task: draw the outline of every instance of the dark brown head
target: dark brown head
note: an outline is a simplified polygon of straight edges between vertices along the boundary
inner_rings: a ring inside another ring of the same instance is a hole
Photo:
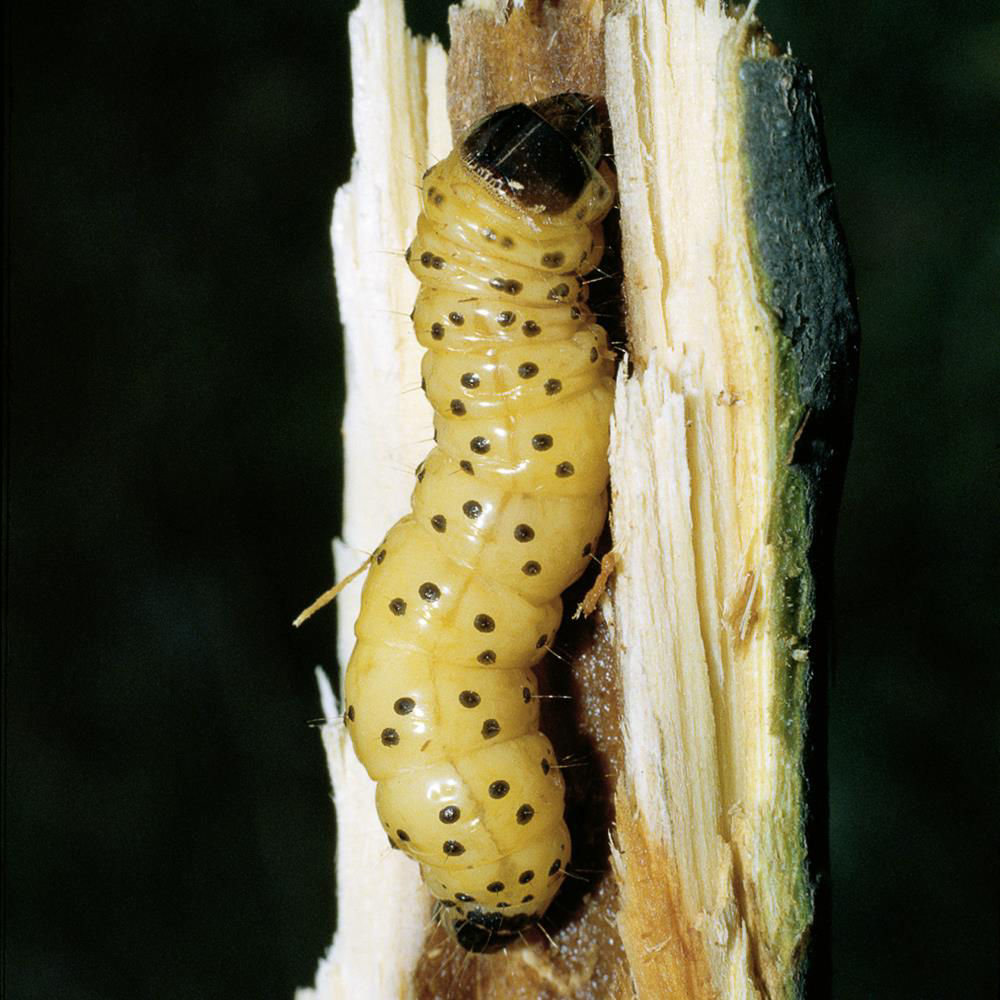
[[[597,176],[596,169],[603,153],[597,105],[580,94],[566,93],[550,97],[531,105],[515,104],[498,110],[476,123],[462,142],[462,155],[466,164],[505,200],[533,214],[559,214],[566,211],[580,199]]]

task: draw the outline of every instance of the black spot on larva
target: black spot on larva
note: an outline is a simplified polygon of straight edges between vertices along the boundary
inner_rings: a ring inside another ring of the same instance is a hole
[[[532,378],[538,374],[538,365],[532,362],[524,362],[518,366],[518,373],[521,378],[526,379]]]
[[[441,809],[439,813],[439,821],[445,824],[451,824],[457,821],[460,817],[461,813],[459,807],[453,805],[449,805]]]
[[[521,902],[526,903],[532,901],[535,897],[531,894],[527,894],[522,898]]]
[[[395,850],[399,850],[400,849],[398,845],[391,836],[387,836],[388,842],[391,848]]]
[[[560,392],[562,388],[562,384],[560,380],[556,379],[548,379],[544,384],[544,388],[547,395],[554,395]]]
[[[408,246],[404,254],[404,257],[407,263],[409,263],[411,259],[412,250],[412,246]]]
[[[495,719],[487,719],[483,724],[481,732],[484,739],[490,739],[497,735],[501,729],[499,722]]]
[[[477,661],[481,664],[486,665],[493,665],[496,661],[496,652],[490,649],[482,651],[477,657]]]
[[[527,320],[522,326],[522,331],[526,336],[531,337],[537,336],[541,332],[541,328],[538,323],[532,320]]]
[[[445,196],[439,193],[434,195],[433,200],[434,205],[438,206],[442,204],[445,199]]]
[[[536,648],[543,648],[546,644],[548,640],[547,634],[542,634],[539,638],[536,643]]]
[[[394,704],[394,710],[396,714],[403,716],[411,714],[415,707],[415,703],[414,699],[408,697],[404,697],[396,700]]]
[[[431,582],[424,582],[419,588],[420,597],[425,601],[430,602],[435,602],[440,599],[441,595],[440,587]]]
[[[409,842],[410,838],[408,834],[405,830],[399,829],[396,831],[396,835],[399,840],[403,842]]]
[[[541,261],[543,267],[552,268],[556,268],[562,266],[565,260],[564,254],[560,252],[550,252],[543,255]]]
[[[400,740],[398,732],[392,728],[384,728],[381,734],[381,741],[384,746],[390,747],[398,745]]]
[[[541,565],[536,561],[530,560],[524,564],[521,569],[523,574],[530,576],[534,576],[539,574],[541,570]]]
[[[581,316],[581,311],[579,307],[573,306],[570,310],[570,316],[572,320],[579,320]]]
[[[575,469],[572,463],[567,461],[563,461],[556,466],[555,475],[560,478],[567,478],[575,474]]]
[[[533,448],[538,451],[542,451],[547,450],[552,447],[553,439],[551,435],[542,433],[533,436],[531,443]]]
[[[541,769],[543,774],[547,775],[551,769],[551,765],[547,759],[543,758],[541,762]]]
[[[525,523],[520,523],[515,528],[513,534],[515,539],[519,542],[528,542],[534,539],[535,535],[533,528]]]
[[[426,251],[421,254],[420,261],[421,264],[426,267],[430,267],[432,263],[433,259],[433,255],[428,251]]]
[[[592,543],[588,542],[584,547],[582,551],[582,556],[585,557],[589,556],[593,550]]]
[[[475,901],[475,898],[472,896],[458,891],[455,895],[455,899],[459,901],[467,903]]]
[[[469,461],[465,460],[461,460],[459,463],[460,468],[465,472],[471,475],[474,475],[474,470],[472,465]]]
[[[508,782],[504,780],[496,780],[490,784],[488,791],[491,798],[498,799],[505,797],[509,793],[510,787]]]
[[[420,387],[422,391],[426,392],[426,380],[425,378],[421,378],[421,383]]]
[[[422,482],[426,471],[424,461],[418,464],[415,470],[415,475],[418,482]]]
[[[456,906],[455,902],[451,900],[438,900],[439,904],[443,907],[448,908],[452,908]]]
[[[490,443],[484,436],[477,436],[470,440],[469,446],[474,453],[481,454],[485,454],[489,452],[490,448]]]
[[[451,323],[456,326],[460,326],[464,324],[464,315],[456,311],[449,312],[448,318]]]
[[[433,339],[438,340],[443,339],[445,331],[443,325],[439,323],[434,323],[431,327],[431,335]]]
[[[393,615],[398,616],[404,615],[407,607],[406,603],[401,597],[396,597],[389,602],[389,608]]]
[[[501,244],[503,248],[508,249],[512,248],[514,245],[513,239],[508,236],[504,236],[501,240]]]
[[[498,324],[502,327],[507,327],[513,324],[516,319],[516,315],[514,312],[507,310],[499,312],[496,318]]]
[[[596,347],[593,347],[590,352],[590,360],[592,364],[598,360],[598,351]]]
[[[432,260],[431,265],[434,269],[440,270],[444,268],[446,262],[439,256],[434,256]]]
[[[548,872],[549,876],[555,875],[561,868],[561,861],[557,858],[553,863]]]
[[[481,697],[477,692],[470,690],[464,690],[459,695],[460,704],[464,707],[469,709],[477,707],[481,701]]]
[[[479,614],[475,616],[473,624],[476,629],[481,632],[488,633],[493,632],[495,628],[495,621],[489,614]]]
[[[476,519],[481,515],[483,507],[478,501],[472,500],[467,500],[462,507],[463,512],[469,519]]]
[[[526,704],[530,703],[532,696],[530,688],[524,687],[522,690],[522,695],[523,699]]]
[[[480,383],[480,379],[478,375],[471,372],[467,372],[460,377],[460,381],[463,387],[470,389],[473,389],[478,387]]]
[[[533,807],[529,804],[525,803],[520,806],[517,811],[516,816],[517,823],[520,825],[524,825],[531,821],[535,813]]]
[[[504,882],[499,881],[495,881],[487,884],[487,891],[491,893],[501,893],[505,888]]]
[[[437,532],[442,533],[446,531],[447,524],[447,520],[443,514],[437,514],[431,517],[430,522],[432,526]]]
[[[527,884],[533,880],[535,874],[533,870],[524,870],[519,876],[518,880],[520,884]]]
[[[465,848],[459,841],[449,840],[443,843],[442,848],[444,854],[450,856],[459,856],[465,853]],[[472,900],[470,896],[468,900]]]
[[[384,560],[386,555],[386,549],[381,549],[376,555],[375,560],[376,564],[381,565]]]
[[[561,283],[549,290],[547,297],[550,300],[558,300],[566,297],[569,293],[569,286],[565,283]]]
[[[346,716],[349,721],[353,722],[355,718],[355,709],[353,705],[350,705],[347,710]]]
[[[464,403],[458,399],[452,399],[449,404],[451,413],[456,416],[464,416],[466,413],[466,408]]]

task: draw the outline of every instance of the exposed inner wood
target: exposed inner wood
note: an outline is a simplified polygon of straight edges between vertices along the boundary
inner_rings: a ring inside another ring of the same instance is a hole
[[[446,57],[440,46],[413,37],[406,29],[402,0],[364,0],[349,19],[355,158],[350,181],[337,192],[331,230],[340,316],[344,334],[347,395],[343,423],[344,483],[342,536],[334,544],[336,577],[345,577],[368,557],[384,534],[408,507],[415,465],[425,456],[432,433],[431,411],[419,389],[421,352],[408,318],[418,289],[402,258],[417,219],[419,179],[434,150],[449,150],[451,141],[445,106]],[[376,1000],[408,994],[428,924],[428,903],[417,865],[389,847],[375,811],[374,786],[353,752],[331,684],[322,678],[323,712],[330,721],[323,731],[337,817],[337,929],[333,944],[320,964],[314,990],[299,990],[298,1000]],[[353,643],[361,588],[360,580],[344,588],[337,597],[339,663],[345,668]]]
[[[450,44],[448,72],[448,107],[454,135],[460,135],[479,117],[498,107],[517,102],[530,103],[555,93],[573,91],[592,96],[604,95],[603,19],[605,4],[600,0],[573,0],[556,4],[542,0],[528,0],[521,8],[505,1],[452,5],[449,14]]]
[[[759,301],[746,226],[740,150],[741,104],[738,63],[756,48],[770,52],[750,18],[734,19],[710,5],[646,3],[623,6],[606,21],[608,97],[619,171],[632,378],[618,383],[612,450],[613,528],[621,566],[615,595],[627,729],[625,775],[617,805],[624,899],[622,931],[638,982],[635,947],[653,925],[685,924],[661,944],[661,965],[690,975],[686,997],[730,996],[736,984],[748,996],[784,997],[809,910],[796,874],[803,866],[799,756],[785,741],[776,688],[776,638],[769,615],[774,600],[775,560],[771,523],[776,474],[777,364],[770,317]],[[636,902],[650,887],[650,867],[663,872],[660,919]],[[663,853],[659,866],[633,865],[629,854]]]

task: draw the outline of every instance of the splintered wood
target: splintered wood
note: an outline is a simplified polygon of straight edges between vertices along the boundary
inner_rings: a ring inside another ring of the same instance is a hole
[[[336,725],[325,732],[338,816],[339,932],[311,990],[298,999],[421,998],[524,1000],[648,998],[792,1000],[801,994],[813,889],[806,862],[803,746],[811,650],[812,581],[807,561],[812,497],[790,477],[819,420],[805,404],[769,278],[762,273],[760,219],[748,210],[748,76],[764,65],[778,92],[799,80],[747,9],[731,14],[721,0],[469,0],[450,9],[451,53],[408,35],[401,0],[363,0],[351,19],[356,160],[350,183],[337,194],[333,238],[347,358],[344,537],[336,546],[338,566],[352,570],[406,508],[412,482],[398,469],[417,463],[430,437],[430,411],[420,393],[420,352],[407,320],[417,285],[397,255],[414,235],[419,175],[475,120],[501,106],[573,90],[606,101],[620,198],[620,245],[609,249],[628,330],[612,334],[622,347],[611,439],[611,529],[589,574],[563,596],[568,611],[542,678],[542,730],[553,740],[567,783],[567,820],[574,840],[570,875],[542,923],[524,933],[522,943],[495,955],[467,954],[434,925],[415,864],[388,849],[375,816],[373,788]],[[798,120],[810,107],[777,100],[756,156],[765,166]],[[353,583],[338,594],[341,663],[347,662],[360,589]],[[789,625],[789,594],[803,594],[797,630]],[[327,685],[323,710],[332,719],[341,711]],[[786,162],[775,159],[774,176],[787,176]]]

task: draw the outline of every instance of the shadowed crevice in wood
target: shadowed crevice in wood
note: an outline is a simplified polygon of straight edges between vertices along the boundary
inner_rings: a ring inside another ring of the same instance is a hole
[[[501,106],[517,102],[530,103],[556,93],[572,91],[592,96],[604,94],[602,3],[586,0],[553,5],[536,1],[524,9],[512,10],[501,26],[492,12],[451,7],[449,22],[451,41],[448,75],[449,111],[454,135],[460,135],[480,117]]]

